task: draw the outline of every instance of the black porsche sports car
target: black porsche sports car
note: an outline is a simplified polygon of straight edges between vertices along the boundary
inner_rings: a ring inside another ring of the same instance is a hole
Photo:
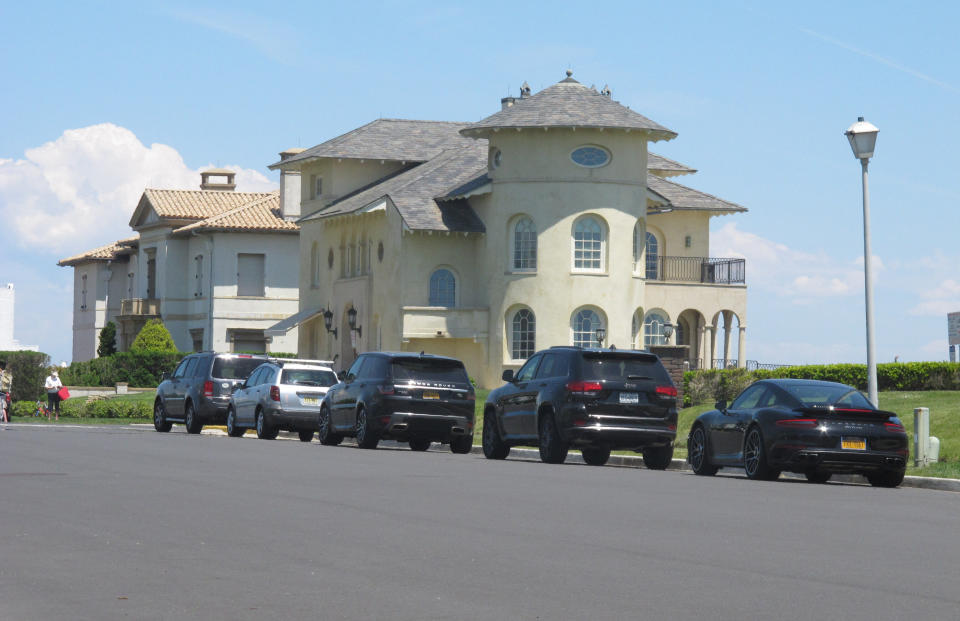
[[[777,379],[758,381],[746,388],[729,406],[723,401],[717,403],[716,408],[699,416],[693,423],[688,440],[688,461],[696,474],[710,476],[724,466],[743,467],[749,479],[774,480],[784,471],[804,474],[810,482],[827,482],[834,473],[853,473],[865,475],[872,486],[897,487],[903,481],[908,455],[908,438],[901,422],[894,413],[876,409],[861,392],[845,384],[811,380]]]

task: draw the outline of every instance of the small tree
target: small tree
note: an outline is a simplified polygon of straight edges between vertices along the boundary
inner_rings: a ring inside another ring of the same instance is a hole
[[[171,335],[160,319],[150,319],[140,331],[130,347],[130,352],[144,352],[149,351],[172,352],[178,352]]]
[[[116,343],[116,326],[112,321],[108,321],[102,329],[99,336],[99,343],[97,351],[98,357],[104,357],[112,355],[117,352]]]

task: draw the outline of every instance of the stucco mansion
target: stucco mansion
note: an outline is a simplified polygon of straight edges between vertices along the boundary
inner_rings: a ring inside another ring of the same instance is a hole
[[[535,94],[525,84],[519,97],[503,98],[500,111],[476,123],[380,119],[273,164],[271,168],[299,175],[301,186],[299,312],[267,331],[277,337],[298,326],[300,355],[338,360],[345,367],[360,352],[370,350],[422,351],[459,357],[481,386],[496,386],[504,368],[515,368],[536,349],[565,344],[643,348],[665,344],[664,324],[675,325],[673,343],[686,345],[691,366],[710,366],[734,359],[731,340],[736,329],[738,364],[745,363],[746,290],[743,259],[709,258],[709,218],[743,212],[745,208],[676,183],[673,178],[697,171],[648,151],[649,143],[676,138],[676,133],[614,101],[608,88],[600,92],[582,85],[568,72],[567,78]]]

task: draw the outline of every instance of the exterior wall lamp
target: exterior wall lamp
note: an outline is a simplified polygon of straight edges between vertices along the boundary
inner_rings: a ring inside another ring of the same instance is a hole
[[[597,341],[598,347],[602,347],[606,335],[606,331],[604,327],[598,327],[595,332]]]
[[[662,333],[664,337],[665,341],[665,345],[669,344],[671,336],[673,335],[675,325],[668,321],[663,324],[662,329]]]
[[[347,314],[348,324],[351,330],[356,332],[358,337],[362,337],[362,327],[357,325],[357,311],[353,306],[351,308],[347,310]]]
[[[323,312],[324,324],[327,332],[333,334],[334,338],[337,338],[338,329],[332,328],[333,320],[333,313],[329,308]]]

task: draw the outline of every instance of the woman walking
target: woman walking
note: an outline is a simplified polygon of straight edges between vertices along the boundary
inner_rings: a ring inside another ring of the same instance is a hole
[[[50,419],[50,414],[55,412],[55,420],[59,421],[60,407],[60,400],[59,391],[63,386],[58,376],[58,372],[55,368],[45,380],[45,387],[48,399],[48,403],[47,418]]]

